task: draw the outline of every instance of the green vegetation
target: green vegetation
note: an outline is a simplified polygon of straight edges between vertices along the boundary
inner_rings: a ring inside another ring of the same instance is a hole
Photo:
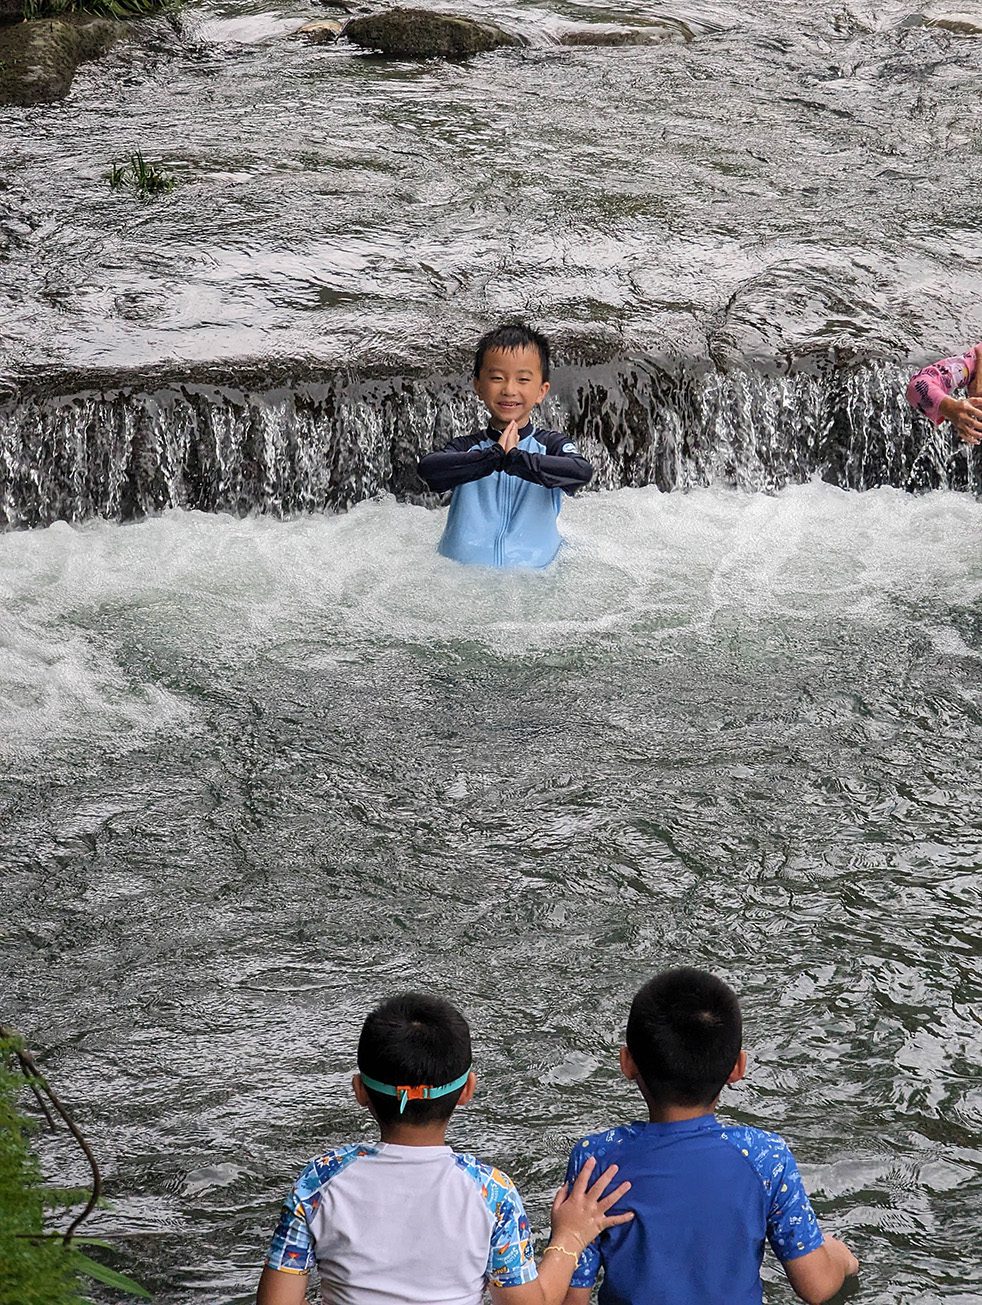
[[[37,1164],[28,1144],[30,1125],[17,1106],[26,1084],[34,1090],[40,1103],[45,1096],[68,1123],[67,1113],[38,1072],[21,1039],[6,1028],[0,1030],[0,1305],[84,1305],[85,1299],[79,1281],[85,1276],[129,1294],[151,1299],[145,1288],[89,1257],[79,1245],[112,1248],[95,1239],[70,1236],[82,1216],[77,1217],[66,1236],[46,1231],[44,1223],[45,1208],[85,1204],[88,1197],[87,1212],[98,1189],[98,1170],[94,1168],[94,1192],[44,1188]]]
[[[126,163],[114,164],[109,175],[110,186],[114,189],[133,188],[142,199],[150,199],[159,195],[171,193],[176,183],[174,177],[157,164],[147,162],[139,151],[132,155]]]
[[[149,16],[171,6],[173,0],[23,0],[23,11],[25,19],[46,18],[58,18],[68,14],[90,14],[105,18],[122,20]]]
[[[44,1197],[36,1162],[27,1145],[27,1124],[17,1112],[17,1099],[25,1079],[12,1070],[10,1063],[13,1048],[8,1038],[0,1041],[0,1304],[5,1305],[82,1305],[78,1281],[61,1241],[43,1237]]]

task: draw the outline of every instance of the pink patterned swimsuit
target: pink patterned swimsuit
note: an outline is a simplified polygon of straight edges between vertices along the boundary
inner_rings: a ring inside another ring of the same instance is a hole
[[[922,369],[913,375],[906,390],[907,400],[914,409],[924,415],[935,425],[940,425],[943,420],[939,410],[941,401],[955,390],[968,384],[974,376],[976,364],[975,348],[970,348],[963,355],[943,359]]]

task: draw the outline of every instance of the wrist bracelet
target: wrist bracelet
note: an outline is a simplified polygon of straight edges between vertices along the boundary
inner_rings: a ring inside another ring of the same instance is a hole
[[[551,1251],[555,1251],[563,1254],[577,1261],[579,1258],[579,1254],[570,1251],[563,1246],[557,1244],[555,1245],[550,1245],[545,1248],[543,1255]]]

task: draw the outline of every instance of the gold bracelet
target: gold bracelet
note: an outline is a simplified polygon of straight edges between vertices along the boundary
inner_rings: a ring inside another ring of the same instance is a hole
[[[577,1261],[578,1261],[580,1257],[578,1253],[571,1252],[563,1246],[556,1244],[558,1245],[550,1245],[545,1248],[543,1255],[552,1251],[557,1251]]]

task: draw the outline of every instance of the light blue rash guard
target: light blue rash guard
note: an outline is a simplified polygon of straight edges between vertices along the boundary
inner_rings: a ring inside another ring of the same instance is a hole
[[[535,428],[530,422],[520,430],[518,446],[505,455],[499,443],[499,432],[492,427],[452,441],[442,449],[426,455],[419,463],[419,473],[430,489],[439,492],[454,490],[447,522],[439,547],[440,554],[462,563],[499,568],[544,568],[555,558],[562,541],[557,524],[563,493],[571,494],[589,482],[594,472],[589,462],[579,454],[574,443],[562,433]]]

